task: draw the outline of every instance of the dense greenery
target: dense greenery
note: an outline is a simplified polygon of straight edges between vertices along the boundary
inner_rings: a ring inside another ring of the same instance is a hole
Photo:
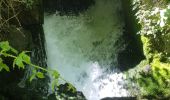
[[[135,79],[139,85],[141,92],[141,96],[152,99],[154,98],[159,99],[165,99],[170,98],[170,80],[169,82],[170,76],[170,26],[170,9],[169,0],[156,0],[158,1],[150,0],[133,0],[134,8],[137,12],[136,11],[136,16],[141,26],[141,30],[139,32],[143,45],[143,49],[146,59],[141,62],[142,63],[137,66],[140,66],[140,70],[138,73],[137,77],[135,77]]]

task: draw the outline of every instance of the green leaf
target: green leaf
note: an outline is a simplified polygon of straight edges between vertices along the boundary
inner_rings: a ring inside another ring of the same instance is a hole
[[[30,56],[27,55],[26,52],[22,52],[20,55],[25,63],[30,64],[31,63]]]
[[[2,58],[0,58],[0,71],[4,69],[8,72],[10,72],[10,71],[9,67],[5,64],[3,62]]]
[[[24,62],[28,64],[32,63],[31,62],[30,57],[25,53],[27,52],[22,52],[22,54],[21,52],[15,60],[14,61],[13,66],[14,68],[16,64],[19,68],[19,69],[22,68],[24,69],[25,68],[24,63]]]
[[[32,69],[32,74],[29,80],[31,82],[34,78],[35,80],[37,71],[36,69]]]
[[[0,59],[0,63],[4,62],[3,61],[1,57]]]
[[[73,94],[74,93],[77,91],[75,87],[70,83],[69,82],[67,87],[69,92],[70,90]]]
[[[44,74],[41,72],[37,72],[36,75],[38,78],[44,78]]]
[[[55,69],[52,73],[52,76],[56,79],[58,79],[60,75]]]
[[[34,74],[32,74],[29,80],[31,83],[34,78],[35,80],[36,75]]]
[[[167,19],[167,23],[170,24],[170,9],[167,9],[165,13],[165,17],[169,18]]]
[[[18,54],[18,51],[15,49],[11,47],[11,51],[16,54]]]
[[[23,63],[23,61],[21,57],[20,56],[15,59],[15,63],[18,67],[19,69],[22,68],[24,69],[25,67]]]
[[[17,54],[18,54],[18,51],[10,46],[8,41],[3,41],[5,42],[0,42],[0,47],[2,50],[0,51],[4,53],[10,50],[14,53]]]
[[[4,69],[8,72],[10,72],[10,71],[9,67],[5,64],[4,63],[0,63],[1,69],[1,70]]]
[[[0,42],[0,47],[2,50],[2,52],[6,52],[10,50],[11,47],[10,46],[8,41],[4,41],[6,42]]]
[[[52,91],[55,91],[56,87],[57,89],[58,83],[58,79],[54,79],[52,82],[51,87],[52,85],[51,89],[52,87]]]

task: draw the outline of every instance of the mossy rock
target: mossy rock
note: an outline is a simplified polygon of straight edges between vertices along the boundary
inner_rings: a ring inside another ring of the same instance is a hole
[[[170,96],[170,63],[165,62],[161,62],[162,58],[162,57],[161,53],[157,53],[156,51],[152,51],[150,40],[144,37],[143,36],[144,46],[144,52],[147,59],[150,59],[148,60],[146,60],[145,63],[141,63],[137,66],[141,66],[139,68],[141,69],[138,74],[140,75],[136,76],[137,82],[139,86],[140,88],[141,86],[141,93],[144,98],[152,99],[154,98],[158,99],[169,98]],[[150,72],[148,73],[145,72],[143,68],[146,68],[143,66],[146,66],[147,62],[151,68]],[[151,58],[153,60],[150,60]]]

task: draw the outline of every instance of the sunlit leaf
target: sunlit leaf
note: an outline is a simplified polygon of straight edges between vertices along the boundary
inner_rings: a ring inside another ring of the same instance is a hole
[[[4,63],[0,63],[1,69],[1,70],[4,69],[8,72],[10,71],[9,67],[5,64]]]
[[[13,66],[14,68],[16,64],[19,68],[24,68],[22,69],[26,68],[24,66],[24,62],[28,64],[32,63],[31,62],[30,58],[25,52],[21,52],[23,53],[20,53],[16,59],[14,61]]]
[[[11,47],[11,51],[16,54],[18,54],[18,51],[16,49],[12,48]]]
[[[0,58],[0,71],[4,69],[8,72],[10,71],[9,67],[5,64],[3,62],[2,58]]]
[[[37,72],[36,75],[38,78],[44,78],[44,74],[41,72]]]
[[[56,87],[57,89],[58,83],[58,79],[54,79],[52,82],[52,86],[51,84],[52,91],[55,91]]]
[[[29,80],[31,83],[34,78],[35,80],[36,75],[34,74],[32,74]]]
[[[8,41],[4,41],[6,42],[0,42],[0,48],[1,48],[3,52],[5,52],[9,51],[11,47],[10,46]]]
[[[30,83],[34,78],[35,80],[37,71],[36,69],[32,69],[32,73],[30,79],[29,78]]]
[[[19,56],[14,60],[14,65],[13,66],[14,68],[16,64],[20,70],[21,67],[22,68],[24,69],[25,67],[23,63],[23,60],[21,56]]]
[[[30,64],[31,63],[30,56],[27,55],[26,52],[23,52],[19,55],[22,57],[23,61],[27,63],[28,64]]]
[[[52,74],[52,76],[56,79],[58,79],[60,75],[55,69]]]

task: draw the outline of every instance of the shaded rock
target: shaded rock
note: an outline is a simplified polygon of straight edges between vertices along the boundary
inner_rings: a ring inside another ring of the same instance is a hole
[[[68,83],[63,84],[59,85],[57,92],[58,96],[61,96],[59,97],[64,99],[71,100],[86,100],[86,99],[82,92],[78,91],[76,91],[75,87],[71,87],[73,88],[71,90],[70,87]]]
[[[19,28],[13,25],[10,26],[6,27],[3,27],[5,28],[1,30],[0,39],[0,41],[9,41],[10,45],[15,48],[19,51],[28,50],[26,51],[31,50],[32,40],[31,32],[23,28],[19,27]]]
[[[48,12],[55,12],[57,9],[59,12],[63,12],[59,14],[79,14],[79,13],[88,9],[88,7],[94,4],[94,0],[45,0],[44,3],[45,11]]]
[[[132,6],[131,1],[127,0],[122,0],[122,4],[124,17],[125,24],[124,31],[123,35],[118,40],[116,45],[120,45],[119,46],[121,49],[124,45],[124,49],[120,50],[117,56],[118,68],[119,66],[120,70],[124,71],[134,67],[138,64],[141,63],[139,62],[145,58],[143,52],[142,43],[140,39],[140,35],[137,35],[137,33],[140,29],[140,25],[138,24],[134,14],[136,13],[133,11],[132,10]]]

